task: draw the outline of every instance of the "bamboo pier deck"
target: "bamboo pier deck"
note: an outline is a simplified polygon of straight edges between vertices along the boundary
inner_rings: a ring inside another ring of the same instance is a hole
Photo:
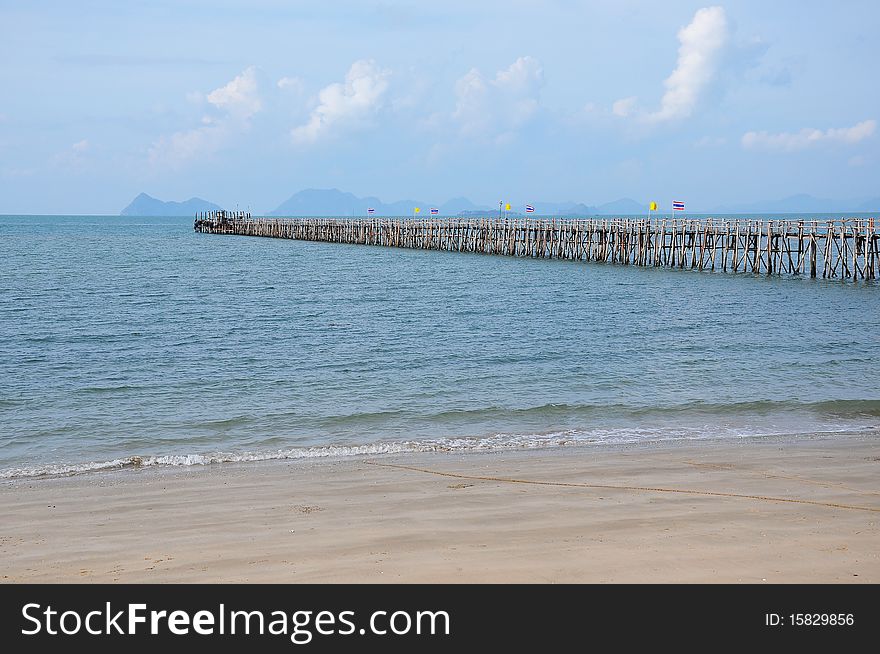
[[[246,213],[219,211],[196,215],[194,226],[196,232],[459,252],[657,267],[778,275],[808,275],[812,277],[875,280],[880,266],[880,234],[875,230],[874,219],[804,220],[742,219],[731,220],[663,219],[506,219],[316,218],[255,218]]]

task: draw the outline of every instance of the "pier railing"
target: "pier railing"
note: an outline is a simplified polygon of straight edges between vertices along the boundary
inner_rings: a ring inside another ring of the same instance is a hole
[[[196,232],[277,238],[510,256],[600,262],[628,265],[767,274],[808,275],[812,277],[875,280],[880,264],[880,237],[873,218],[829,220],[713,219],[504,219],[318,218],[255,218],[245,213],[213,212],[197,215],[194,226]]]

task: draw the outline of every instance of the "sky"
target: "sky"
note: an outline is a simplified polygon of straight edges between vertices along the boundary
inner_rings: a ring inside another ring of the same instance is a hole
[[[0,214],[116,214],[141,191],[167,201],[197,196],[225,206],[269,212],[300,188],[334,188],[387,201],[415,198],[439,203],[461,195],[481,204],[572,201],[593,205],[625,197],[664,204],[685,199],[690,210],[776,199],[799,193],[838,199],[880,196],[880,87],[878,83],[880,6],[875,0],[834,2],[803,0],[705,2],[609,0],[395,2],[391,1],[284,2],[277,0],[0,2]]]

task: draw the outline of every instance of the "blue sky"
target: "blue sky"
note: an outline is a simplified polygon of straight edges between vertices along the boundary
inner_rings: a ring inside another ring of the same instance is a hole
[[[270,211],[298,189],[333,187],[390,201],[413,197],[437,203],[462,194],[479,203],[575,200],[594,205],[622,197],[647,200],[687,199],[689,210],[778,198],[797,193],[844,199],[880,195],[880,88],[878,84],[880,4],[874,1],[674,2],[595,1],[417,2],[300,2],[223,0],[176,2],[1,2],[0,15],[0,213],[116,213],[139,192],[177,201],[196,195],[224,205]]]

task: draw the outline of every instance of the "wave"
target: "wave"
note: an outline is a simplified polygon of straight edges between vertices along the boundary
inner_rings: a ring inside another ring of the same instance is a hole
[[[826,401],[816,402],[805,405],[820,413],[832,416],[865,416],[880,417],[880,400],[836,400],[834,401]]]
[[[696,401],[667,406],[616,404],[579,404],[553,403],[527,408],[510,408],[494,406],[477,409],[449,410],[434,414],[430,417],[438,420],[460,418],[495,417],[501,415],[508,417],[559,417],[573,415],[600,415],[610,417],[617,415],[626,417],[671,414],[691,414],[725,416],[730,415],[762,415],[779,412],[795,411],[835,417],[850,416],[880,417],[880,400],[868,400],[860,399],[805,402],[794,400],[761,400],[726,403]]]
[[[751,438],[807,436],[811,437],[856,434],[872,434],[880,430],[879,425],[856,427],[846,426],[836,429],[814,430],[806,433],[783,430],[719,428],[713,431],[700,427],[688,427],[657,429],[652,427],[557,431],[553,432],[521,434],[499,433],[481,437],[440,438],[425,440],[385,441],[360,445],[335,445],[294,447],[262,451],[195,453],[127,456],[99,462],[38,464],[0,470],[0,480],[10,480],[22,478],[68,476],[92,472],[157,467],[204,466],[233,463],[323,458],[336,458],[414,453],[437,453],[502,451],[592,445],[625,445],[671,441],[715,440],[727,438],[747,439]]]
[[[143,456],[136,455],[99,462],[73,463],[61,463],[27,466],[0,471],[0,479],[12,479],[26,477],[62,476],[90,472],[142,468],[160,466],[200,466],[225,463],[314,458],[338,457],[432,451],[442,449],[437,447],[422,448],[416,442],[389,442],[358,446],[323,446],[282,449],[271,451],[232,453],[221,452],[204,454],[192,453]]]
[[[108,394],[124,392],[139,391],[143,391],[143,387],[121,384],[123,385],[111,386],[91,386],[79,388],[75,392],[82,394]]]

